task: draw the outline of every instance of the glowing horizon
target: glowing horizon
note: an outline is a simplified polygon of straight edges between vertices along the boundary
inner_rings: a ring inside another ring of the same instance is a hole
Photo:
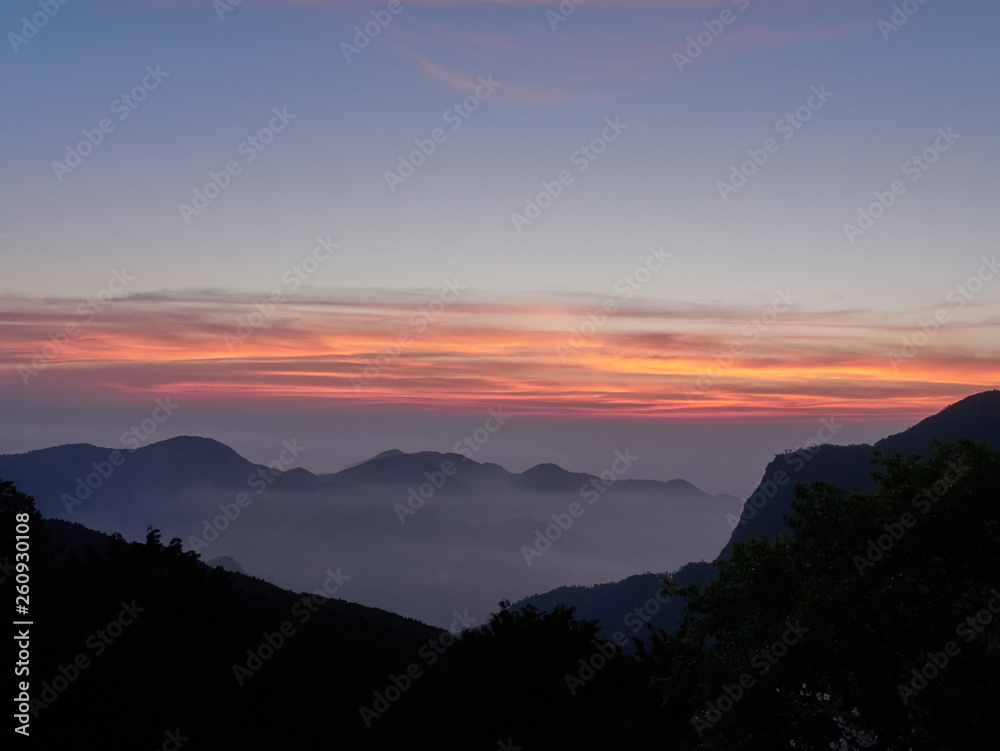
[[[601,311],[610,298],[554,295],[510,297],[464,293],[448,302],[428,291],[317,293],[272,304],[263,296],[208,293],[142,295],[111,300],[94,316],[77,301],[22,301],[18,313],[0,316],[0,375],[17,376],[27,390],[70,379],[78,391],[99,398],[125,399],[166,393],[189,400],[235,401],[308,400],[345,407],[430,409],[456,413],[500,403],[521,414],[631,418],[720,419],[733,417],[775,419],[829,412],[865,419],[908,418],[929,414],[970,393],[994,387],[1000,380],[1000,359],[982,359],[1000,304],[981,304],[974,311],[979,322],[939,328],[924,346],[905,350],[905,342],[923,342],[920,323],[933,315],[933,309],[887,317],[874,311],[807,310],[794,303],[779,311],[730,304],[713,306],[643,301],[620,303],[613,313]]]
[[[1000,8],[981,3],[882,4],[739,0],[368,0],[114,0],[50,5],[23,0],[1,9],[9,75],[0,78],[5,103],[0,262],[0,452],[73,441],[111,444],[166,395],[186,404],[159,434],[208,434],[264,458],[275,435],[309,438],[316,467],[337,466],[392,447],[448,446],[499,405],[520,417],[486,449],[495,460],[518,465],[549,459],[593,472],[624,445],[661,458],[652,472],[737,491],[751,482],[768,454],[807,441],[819,419],[846,419],[837,441],[872,441],[1000,381],[1000,267],[996,260],[999,105],[996,24]]]

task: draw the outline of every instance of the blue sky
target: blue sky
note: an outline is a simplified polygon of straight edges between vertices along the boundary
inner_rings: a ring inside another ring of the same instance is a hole
[[[912,363],[907,375],[881,375],[889,351],[997,251],[998,8],[988,3],[927,1],[895,32],[878,26],[895,12],[890,2],[584,2],[552,30],[556,2],[403,2],[387,26],[348,62],[340,46],[387,3],[246,1],[220,16],[217,4],[179,0],[86,3],[70,0],[24,44],[14,38],[41,4],[17,0],[0,12],[0,90],[8,115],[0,124],[0,310],[5,400],[28,412],[65,395],[140,413],[155,388],[206,399],[206,384],[232,381],[216,372],[140,383],[129,368],[141,359],[165,364],[155,332],[190,349],[169,355],[172,369],[197,360],[224,365],[212,342],[325,236],[340,244],[263,333],[319,342],[317,331],[354,333],[353,318],[322,318],[317,301],[364,300],[371,343],[392,335],[413,305],[397,305],[398,295],[431,300],[450,278],[471,289],[443,325],[456,327],[491,308],[490,331],[566,334],[657,246],[673,254],[613,324],[585,374],[568,374],[536,357],[503,392],[529,410],[539,391],[572,393],[599,368],[602,394],[613,388],[645,400],[674,401],[720,346],[785,288],[800,296],[792,315],[771,331],[755,356],[803,369],[795,384],[766,378],[716,379],[701,418],[756,417],[774,393],[784,395],[788,419],[814,421],[834,407],[870,423],[898,425],[997,382],[996,330],[1000,283],[987,284]],[[98,294],[122,267],[133,277],[124,301],[27,387],[17,371],[79,300]],[[435,339],[393,386],[376,407],[413,420],[411,393],[432,390],[446,346]],[[635,341],[647,335],[678,337],[682,328],[689,341],[662,394],[624,361],[649,363],[664,354]],[[451,393],[495,404],[497,389],[442,369],[439,408],[452,415]],[[241,169],[204,211],[185,222],[178,208],[233,159]],[[537,219],[518,233],[511,218],[565,169],[574,179]],[[897,179],[906,191],[852,244],[843,228]],[[107,117],[114,128],[61,182],[52,166]],[[385,176],[439,127],[445,136],[411,177],[391,191]],[[718,185],[771,137],[778,149],[723,201]],[[275,109],[295,116],[250,163],[241,144],[272,122]],[[605,132],[608,119],[628,125],[583,172],[572,155]],[[473,96],[481,76],[501,83],[455,130],[444,114]],[[939,128],[958,135],[914,183],[903,166],[940,140]],[[809,102],[815,88],[832,93],[787,140],[775,124]],[[148,78],[149,67],[167,74],[123,120],[114,102]],[[378,347],[344,344],[335,375],[349,377]],[[681,71],[673,57],[710,26],[723,31]],[[328,400],[309,392],[322,411],[365,410],[337,387]],[[0,449],[24,450],[23,426],[11,425]],[[497,367],[464,339],[460,349],[484,371]],[[252,362],[226,365],[275,372],[257,350]],[[328,454],[329,466],[357,458],[342,446]],[[394,446],[392,430],[372,425],[379,444]],[[78,416],[71,429],[86,436],[87,416]],[[820,350],[827,370],[811,377]],[[293,392],[271,389],[267,398],[293,398]],[[230,430],[222,418],[204,432]],[[572,415],[545,407],[546,418]]]

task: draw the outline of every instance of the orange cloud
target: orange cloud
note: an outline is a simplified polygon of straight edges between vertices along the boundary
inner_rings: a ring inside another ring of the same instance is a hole
[[[753,322],[761,312],[750,308],[664,303],[631,304],[602,321],[592,314],[602,300],[579,295],[486,299],[469,294],[445,304],[434,290],[344,292],[299,297],[262,310],[253,296],[219,292],[137,295],[113,302],[90,321],[78,314],[78,301],[14,298],[0,318],[0,373],[27,390],[57,386],[85,398],[131,400],[165,392],[194,401],[279,400],[345,406],[465,411],[500,404],[523,414],[709,418],[790,416],[820,410],[860,419],[920,417],[972,392],[995,387],[1000,378],[1000,357],[988,356],[1000,303],[969,306],[965,320],[939,332],[928,344],[894,366],[889,357],[917,327],[921,312],[898,313],[894,317],[857,310],[790,310],[764,329]]]

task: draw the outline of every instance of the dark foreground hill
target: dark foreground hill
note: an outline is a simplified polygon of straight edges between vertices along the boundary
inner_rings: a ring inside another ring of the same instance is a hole
[[[532,748],[604,750],[621,738],[634,747],[650,747],[658,733],[657,697],[648,690],[649,675],[636,661],[616,655],[602,661],[602,678],[584,693],[569,689],[565,681],[600,649],[593,625],[575,621],[564,610],[543,617],[532,611],[501,611],[487,625],[460,618],[447,630],[435,629],[402,617],[335,599],[343,575],[334,569],[322,587],[332,599],[282,590],[265,582],[206,566],[174,540],[166,546],[152,528],[144,541],[132,543],[59,520],[42,520],[30,499],[0,481],[0,599],[14,603],[16,533],[29,538],[28,610],[20,641],[5,639],[0,656],[6,666],[22,662],[24,687],[13,686],[14,724],[25,737],[15,739],[22,747],[45,749],[76,747],[110,749],[167,748],[254,751],[313,748],[450,750],[516,748],[515,738]],[[465,628],[486,625],[474,634]]]
[[[662,583],[666,578],[681,587],[705,584],[713,578],[712,564],[705,562],[687,564],[676,572],[638,574],[618,582],[587,586],[567,586],[526,598],[514,604],[515,608],[531,605],[543,611],[551,611],[560,606],[572,608],[577,617],[587,620],[597,620],[600,625],[599,637],[612,640],[616,634],[624,634],[629,638],[647,639],[651,631],[675,632],[682,621],[686,604],[683,598],[670,596],[662,591]]]
[[[261,598],[290,608],[310,594],[321,594],[325,599],[321,607],[324,613],[334,614],[358,621],[356,627],[384,629],[391,635],[398,633],[426,639],[439,634],[440,630],[416,620],[398,615],[382,609],[365,606],[336,597],[331,590],[351,579],[344,572],[332,571],[321,584],[327,586],[326,590],[320,587],[313,593],[286,590],[262,579],[234,571],[221,565],[222,560],[208,563],[199,561],[199,565],[212,575],[226,578],[213,570],[218,567],[225,569],[233,588],[256,601]],[[77,557],[89,558],[95,555],[106,560],[110,551],[118,542],[116,537],[92,530],[79,524],[57,519],[45,519],[45,529],[53,544],[67,559]]]
[[[779,455],[768,464],[760,484],[748,498],[730,541],[719,556],[728,560],[735,543],[788,531],[782,518],[789,513],[796,485],[823,482],[829,483],[847,492],[873,490],[877,484],[871,473],[877,468],[871,463],[876,456],[928,456],[934,441],[950,442],[961,439],[985,443],[1000,450],[1000,389],[972,395],[921,421],[907,430],[887,437],[871,445],[864,444],[848,446],[818,445]]]

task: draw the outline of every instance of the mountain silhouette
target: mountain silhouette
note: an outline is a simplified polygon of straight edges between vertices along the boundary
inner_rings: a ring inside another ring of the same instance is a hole
[[[417,620],[392,613],[383,609],[370,607],[336,598],[328,598],[323,607],[329,612],[367,623],[371,626],[427,639],[440,631]],[[220,556],[211,560],[200,561],[199,565],[208,569],[221,568],[231,575],[231,580],[236,590],[254,597],[263,597],[272,602],[290,607],[306,593],[289,590],[243,572],[238,562],[229,556]],[[87,528],[83,525],[58,519],[45,519],[45,526],[55,546],[65,552],[86,556],[89,549],[99,556],[105,556],[113,536]]]
[[[684,604],[683,598],[666,596],[661,593],[661,581],[668,577],[679,586],[703,584],[711,579],[713,571],[711,563],[703,562],[687,564],[676,572],[659,574],[647,573],[631,576],[617,582],[587,586],[566,586],[522,599],[511,607],[518,608],[529,605],[544,611],[553,611],[557,606],[572,607],[577,618],[585,620],[599,620],[601,639],[612,640],[617,632],[622,632],[629,638],[646,638],[649,629],[675,631],[683,618]]]
[[[869,445],[809,447],[776,455],[737,519],[735,497],[709,495],[683,480],[664,482],[621,478],[592,506],[581,501],[582,493],[596,477],[542,462],[519,474],[454,453],[387,451],[334,474],[314,474],[296,465],[280,471],[247,460],[225,445],[208,438],[182,436],[128,451],[77,444],[0,457],[0,475],[33,496],[43,515],[80,522],[106,533],[119,531],[129,539],[141,539],[150,524],[182,539],[187,547],[216,536],[207,557],[230,556],[247,571],[289,588],[308,587],[325,566],[344,563],[368,572],[368,579],[354,596],[364,604],[381,607],[437,624],[447,623],[454,607],[475,605],[482,613],[501,598],[516,600],[563,585],[593,585],[605,580],[625,580],[641,571],[676,571],[691,561],[728,557],[734,543],[782,532],[796,483],[828,482],[848,492],[874,489],[872,458],[877,454],[927,455],[933,441],[965,438],[1000,447],[1000,390],[970,396],[906,430]],[[575,502],[587,511],[566,533],[553,526]],[[523,551],[547,546],[546,528],[554,551],[534,561]],[[606,616],[628,598],[612,596],[613,608],[600,611]],[[236,498],[248,501],[246,509],[237,509]],[[586,605],[572,596],[567,604]],[[448,580],[447,592],[436,584]]]
[[[0,478],[9,479],[31,496],[44,516],[81,523],[96,530],[140,541],[150,525],[209,559],[228,556],[247,572],[287,588],[310,587],[329,565],[365,572],[351,598],[442,626],[454,620],[453,610],[475,607],[482,618],[500,599],[515,599],[562,584],[593,584],[604,578],[623,578],[642,570],[664,570],[714,553],[726,540],[725,512],[737,506],[735,497],[708,495],[681,479],[668,482],[619,478],[607,488],[596,476],[542,462],[520,474],[455,453],[387,451],[335,473],[315,474],[292,462],[268,466],[251,462],[223,444],[208,438],[182,436],[130,450],[74,445],[0,457]],[[546,546],[555,519],[565,519],[572,504],[587,511],[564,536],[537,563],[524,551]],[[276,447],[276,458],[289,448]]]
[[[995,448],[1000,448],[1000,389],[971,395],[901,432],[882,439],[872,445],[862,444],[847,446],[822,445],[776,456],[767,466],[760,483],[748,499],[730,539],[719,558],[728,559],[734,543],[788,531],[782,518],[789,513],[796,483],[828,482],[848,493],[856,491],[869,492],[877,487],[871,473],[877,469],[872,463],[877,453],[887,457],[916,455],[924,458],[928,455],[935,440],[949,442],[961,439],[986,443]],[[783,484],[779,484],[782,474],[789,479]],[[753,506],[764,502],[758,509]]]
[[[927,457],[935,440],[947,442],[963,439],[985,443],[1000,450],[1000,389],[971,395],[901,432],[882,439],[872,445],[862,444],[843,446],[828,444],[778,454],[767,466],[762,479],[745,504],[741,516],[726,514],[733,532],[718,557],[727,561],[736,542],[788,532],[783,517],[789,513],[795,485],[817,482],[829,483],[849,493],[855,490],[870,491],[875,489],[873,458],[878,454]],[[602,638],[610,638],[615,630],[621,628],[624,616],[645,603],[656,593],[659,580],[667,574],[639,574],[616,582],[585,587],[561,587],[522,599],[517,605],[530,604],[547,611],[559,605],[575,608],[581,617],[601,619]],[[705,584],[714,577],[714,568],[703,562],[687,564],[677,571],[673,579],[678,585]],[[662,606],[651,619],[654,628],[673,631],[679,623],[684,608],[676,599]],[[664,485],[682,488],[686,483],[676,480]],[[755,509],[750,500],[765,501]],[[784,473],[785,483],[779,485],[780,473]]]
[[[517,484],[524,488],[543,491],[560,490],[574,490],[590,480],[591,476],[583,473],[572,473],[552,463],[543,463],[534,466],[520,474],[516,480]]]

